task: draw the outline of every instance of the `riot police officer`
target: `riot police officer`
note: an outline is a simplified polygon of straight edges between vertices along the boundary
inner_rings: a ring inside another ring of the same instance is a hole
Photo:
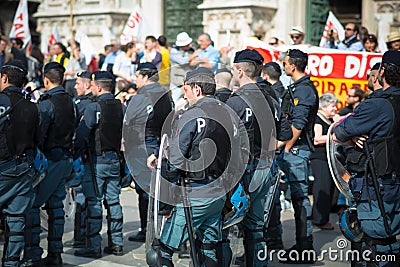
[[[75,194],[76,207],[74,219],[74,235],[73,239],[68,241],[64,242],[64,246],[67,247],[81,248],[85,246],[86,224],[86,214],[85,199],[84,195],[82,191],[82,187],[81,185],[73,189]],[[77,98],[75,99],[75,103],[77,110],[77,125],[81,119],[88,104],[92,102],[93,96],[91,89],[91,72],[85,71],[83,72],[78,72],[75,87],[77,94]]]
[[[159,145],[162,127],[168,115],[173,111],[174,107],[172,99],[170,95],[158,82],[158,72],[157,67],[152,63],[148,62],[139,64],[136,74],[137,95],[133,97],[131,109],[141,110],[140,105],[148,101],[142,99],[142,96],[151,101],[151,116],[149,116],[145,124],[144,135],[128,138],[137,138],[135,147],[129,147],[132,154],[131,160],[132,173],[135,178],[136,186],[136,191],[138,195],[140,222],[141,229],[135,234],[128,238],[129,241],[133,241],[144,242],[146,236],[147,214],[149,199],[148,195],[151,172],[146,165],[146,160],[148,156],[155,153]],[[137,121],[130,122],[140,127],[142,126]],[[140,134],[140,129],[134,132]],[[147,111],[143,114],[147,115]]]
[[[284,172],[288,180],[291,192],[291,197],[293,205],[296,228],[296,244],[288,251],[297,250],[300,254],[304,250],[313,250],[313,243],[311,217],[311,207],[308,195],[308,173],[309,159],[311,154],[314,149],[313,144],[313,131],[318,109],[318,94],[314,85],[309,76],[304,73],[307,64],[308,58],[307,54],[297,49],[293,49],[288,51],[287,55],[283,64],[286,74],[291,77],[294,82],[283,95],[282,99],[282,109],[291,124],[293,135],[292,139],[287,142],[278,159],[278,164]],[[290,257],[285,259],[284,263],[308,263],[313,262],[317,259],[305,258],[292,260]]]
[[[369,263],[375,266],[398,266],[399,245],[395,238],[400,232],[400,184],[400,170],[397,158],[400,152],[400,128],[399,124],[400,112],[399,104],[400,98],[400,51],[388,51],[384,53],[378,73],[378,78],[382,88],[381,92],[368,98],[357,106],[353,113],[333,129],[334,137],[339,141],[347,145],[356,146],[352,155],[348,155],[346,164],[349,171],[352,175],[349,184],[353,196],[353,200],[357,213],[357,217],[364,235],[363,240],[365,244],[363,250],[367,249],[372,252],[371,259],[375,260],[376,255],[381,255],[380,259],[388,259],[387,255],[396,255],[396,261],[384,261]]]
[[[35,136],[39,119],[36,105],[25,99],[21,91],[22,87],[26,81],[27,71],[21,61],[11,61],[1,67],[0,98],[0,137],[2,145],[0,152],[0,206],[2,215],[4,215],[5,226],[5,239],[2,262],[2,266],[19,266],[20,257],[24,246],[25,215],[31,207],[33,199],[32,178],[34,172],[32,165],[34,155],[35,141]]]
[[[66,196],[65,183],[72,170],[72,139],[74,134],[75,124],[75,114],[73,101],[61,85],[63,81],[65,69],[61,64],[54,62],[45,65],[44,70],[44,93],[39,100],[38,106],[40,113],[39,136],[39,148],[42,150],[48,161],[48,171],[47,175],[36,188],[34,204],[30,212],[30,216],[32,220],[32,237],[31,244],[27,244],[25,259],[32,259],[34,265],[40,265],[41,257],[43,250],[40,246],[40,235],[41,231],[40,222],[40,207],[45,204],[44,208],[49,216],[48,223],[48,255],[43,261],[43,265],[54,266],[62,266],[62,261],[61,254],[63,250],[62,238],[64,230],[64,208],[63,201]]]
[[[270,152],[270,147],[273,133],[277,134],[277,138],[283,142],[291,138],[290,128],[279,122],[282,117],[278,115],[279,105],[277,101],[274,105],[273,99],[266,89],[261,87],[256,83],[256,79],[260,76],[263,62],[263,58],[257,51],[246,49],[236,53],[233,66],[233,79],[239,83],[240,87],[226,102],[238,115],[246,128],[247,133],[250,145],[250,154],[247,162],[246,171],[241,181],[247,194],[249,195],[251,205],[249,211],[245,216],[243,221],[244,233],[244,242],[246,266],[263,266],[267,264],[257,256],[259,250],[263,250],[265,246],[265,242],[263,234],[264,220],[264,211],[265,197],[268,191],[271,176],[275,174],[275,170],[270,170],[270,165],[274,156],[274,148]],[[277,127],[271,127],[276,124]]]
[[[93,94],[91,90],[91,74],[93,73],[86,71],[82,71],[84,72],[78,72],[77,74],[77,78],[75,86],[75,90],[77,91],[77,98],[75,99],[75,103],[77,107],[77,115],[78,121],[81,119],[88,104],[92,102],[93,98]]]
[[[172,167],[177,169],[178,176],[182,176],[184,181],[198,197],[190,198],[191,214],[194,232],[196,233],[196,257],[201,266],[221,266],[217,254],[218,243],[221,239],[222,222],[221,215],[225,200],[224,190],[216,180],[222,175],[227,168],[231,155],[231,143],[235,133],[233,119],[227,108],[220,102],[214,99],[215,86],[214,75],[209,69],[199,68],[186,74],[183,85],[184,97],[188,100],[190,107],[176,118],[172,124],[172,135],[169,150],[169,161]],[[147,262],[151,266],[173,266],[172,255],[178,248],[181,243],[187,241],[191,226],[187,218],[182,204],[177,204],[172,211],[172,216],[166,221],[159,242],[153,242],[153,249],[157,252],[153,263]],[[214,159],[209,159],[210,163],[206,165],[208,149],[200,146],[204,139],[210,139],[216,146],[216,153]],[[214,196],[212,192],[217,192]]]
[[[101,238],[100,233],[102,225],[102,199],[107,209],[108,235],[108,245],[104,249],[105,253],[119,256],[123,255],[123,238],[122,234],[123,218],[122,209],[119,196],[121,191],[120,180],[120,171],[119,152],[121,144],[122,133],[123,111],[122,105],[120,101],[115,99],[111,92],[112,84],[112,75],[106,71],[95,71],[91,77],[91,89],[95,100],[86,107],[83,118],[79,124],[76,134],[76,141],[74,145],[76,156],[81,156],[84,151],[88,150],[86,155],[87,161],[85,168],[84,180],[82,185],[84,194],[87,202],[87,211],[86,248],[74,252],[76,256],[95,258],[99,258],[102,256],[101,249]]]

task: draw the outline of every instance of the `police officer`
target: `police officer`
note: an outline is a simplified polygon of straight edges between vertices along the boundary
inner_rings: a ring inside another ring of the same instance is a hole
[[[32,220],[32,239],[31,244],[26,244],[27,248],[26,251],[32,251],[32,253],[26,253],[25,257],[29,263],[31,258],[34,265],[40,265],[41,257],[43,250],[40,246],[40,235],[41,231],[40,222],[40,207],[45,204],[44,208],[49,216],[48,223],[48,255],[43,261],[43,265],[54,266],[62,266],[62,261],[61,254],[63,250],[62,238],[64,230],[64,208],[63,201],[66,196],[65,183],[72,170],[72,140],[74,133],[75,118],[74,105],[72,100],[61,85],[63,81],[65,68],[60,64],[53,62],[45,65],[44,70],[44,93],[39,100],[38,106],[40,113],[39,136],[39,146],[48,160],[48,171],[47,175],[36,188],[35,193],[35,200],[32,208],[30,212],[30,216]]]
[[[400,111],[399,105],[400,97],[400,51],[388,51],[384,53],[378,74],[378,78],[382,88],[380,94],[368,98],[359,105],[351,115],[333,129],[335,139],[347,145],[356,146],[356,150],[364,156],[356,157],[362,159],[367,154],[372,153],[373,167],[364,161],[356,162],[362,168],[358,170],[352,167],[348,169],[352,175],[349,184],[357,212],[358,219],[364,234],[365,249],[372,251],[371,259],[375,259],[375,255],[381,255],[380,259],[388,259],[387,255],[396,255],[396,262],[383,261],[375,262],[373,266],[398,266],[399,245],[395,238],[400,232],[400,187],[400,169],[397,159],[400,152],[400,129],[399,125]],[[383,202],[383,211],[379,208],[377,192]],[[376,175],[379,193],[372,184],[374,179]],[[367,153],[367,147],[371,150]]]
[[[233,75],[231,70],[227,68],[222,68],[217,70],[215,75],[216,87],[215,98],[225,103],[230,96],[231,96],[232,92],[229,88]]]
[[[86,224],[86,214],[85,199],[84,195],[82,191],[82,186],[79,186],[73,189],[75,194],[76,208],[74,219],[74,235],[73,239],[68,241],[64,242],[64,246],[67,247],[81,248],[85,246]],[[80,121],[88,104],[92,103],[93,95],[91,89],[91,72],[85,71],[83,72],[78,72],[75,87],[77,93],[77,97],[75,100],[75,104],[77,108],[77,124]]]
[[[225,200],[224,189],[220,187],[220,183],[211,183],[221,176],[226,169],[231,155],[231,142],[234,135],[234,128],[231,114],[221,103],[212,97],[215,91],[214,75],[209,69],[201,68],[187,73],[183,84],[184,97],[188,100],[190,107],[173,122],[172,134],[169,151],[169,161],[185,179],[192,191],[203,190],[204,195],[194,198],[190,198],[190,202],[193,222],[193,228],[196,235],[196,253],[201,266],[221,266],[218,261],[220,257],[217,257],[217,244],[221,239],[222,222],[221,215]],[[172,210],[172,215],[166,222],[161,235],[160,241],[153,243],[153,248],[157,253],[158,258],[157,263],[150,266],[173,266],[172,255],[178,248],[180,244],[188,239],[188,226],[185,217],[184,209],[180,203]],[[216,155],[205,168],[199,168],[196,162],[204,167],[207,155],[201,155],[202,151],[208,151],[200,149],[200,143],[204,139],[211,139],[216,146]],[[220,192],[219,196],[211,198],[212,192]],[[219,116],[214,120],[212,116]],[[216,123],[218,120],[221,124]]]
[[[134,147],[130,147],[131,151],[135,150],[133,157],[135,157],[132,168],[136,183],[136,190],[138,197],[140,221],[141,229],[135,234],[127,238],[130,241],[144,242],[146,237],[147,215],[149,199],[148,195],[151,172],[146,165],[146,160],[148,156],[155,153],[159,145],[162,127],[167,117],[174,109],[172,99],[170,95],[158,82],[158,72],[157,67],[152,63],[148,62],[139,64],[136,74],[137,95],[146,97],[151,103],[152,116],[147,119],[143,135],[136,138],[143,139],[139,141],[138,145]],[[140,104],[134,104],[131,108],[140,110]],[[138,103],[139,99],[133,98],[133,102]],[[136,133],[141,133],[139,129]],[[147,111],[143,114],[147,115]],[[137,121],[135,124],[139,125]]]
[[[274,117],[279,121],[279,116],[275,116],[275,108],[270,94],[256,83],[256,79],[260,76],[263,60],[262,56],[258,52],[254,50],[245,49],[236,53],[233,66],[233,79],[239,83],[240,88],[227,100],[226,104],[232,108],[238,115],[246,128],[250,146],[250,153],[246,168],[247,170],[243,176],[241,181],[247,194],[249,195],[251,205],[248,213],[246,213],[243,221],[244,233],[244,242],[246,266],[263,266],[267,263],[257,256],[259,251],[264,249],[265,245],[263,234],[264,218],[263,214],[265,199],[274,170],[271,173],[268,163],[272,163],[273,151],[269,154],[271,132],[277,130],[271,126],[268,130],[268,125],[274,125]],[[282,136],[278,133],[279,139],[283,141],[291,138],[290,131],[288,136]],[[270,114],[266,114],[266,106],[270,108]],[[276,107],[279,108],[279,104],[276,101]],[[279,133],[282,127],[278,127]],[[288,130],[282,132],[288,134]]]
[[[77,113],[78,121],[81,119],[88,104],[92,102],[93,100],[93,94],[91,90],[91,74],[93,73],[86,71],[82,71],[84,72],[78,72],[77,74],[77,78],[75,86],[75,90],[77,91],[77,98],[75,99],[75,103],[77,107]]]
[[[311,217],[311,206],[308,197],[308,173],[309,159],[311,154],[314,149],[313,144],[313,131],[318,109],[318,94],[309,76],[304,74],[308,59],[308,55],[298,49],[288,50],[288,53],[283,64],[286,74],[291,77],[294,83],[290,85],[288,89],[283,96],[282,109],[291,124],[293,135],[292,139],[287,142],[278,159],[278,163],[288,179],[294,211],[296,230],[296,244],[288,251],[295,250],[301,253],[304,250],[313,250],[313,243]],[[304,258],[303,261],[298,261],[287,258],[285,263],[307,263],[314,262],[316,259],[308,259]]]
[[[76,141],[74,145],[75,153],[80,153],[77,156],[88,148],[86,164],[83,185],[83,190],[87,203],[87,225],[86,234],[87,240],[85,249],[75,251],[76,256],[95,258],[99,258],[102,256],[101,249],[101,238],[100,233],[102,225],[102,199],[107,209],[108,235],[108,245],[104,249],[105,253],[119,256],[123,255],[123,238],[122,234],[123,218],[122,210],[119,197],[121,189],[120,182],[120,171],[119,152],[121,144],[122,132],[123,110],[122,105],[118,99],[117,101],[111,93],[112,83],[112,75],[106,71],[97,71],[92,74],[91,89],[95,100],[86,107],[83,118],[79,124],[76,134]]]
[[[24,236],[25,222],[24,215],[28,212],[32,205],[33,197],[32,178],[34,173],[32,166],[34,156],[35,136],[39,120],[37,107],[23,96],[21,90],[26,80],[27,71],[22,62],[18,61],[11,61],[1,67],[0,98],[0,141],[3,145],[0,151],[0,206],[2,215],[4,215],[5,226],[5,239],[2,262],[2,266],[19,266],[20,257],[24,246]]]

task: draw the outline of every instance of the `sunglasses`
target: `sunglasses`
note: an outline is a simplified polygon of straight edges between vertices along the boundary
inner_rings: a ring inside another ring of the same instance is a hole
[[[352,28],[345,28],[346,31],[354,31],[354,29]]]
[[[291,38],[294,39],[298,39],[302,37],[301,35],[291,35]]]
[[[276,45],[278,43],[269,43],[269,45]]]

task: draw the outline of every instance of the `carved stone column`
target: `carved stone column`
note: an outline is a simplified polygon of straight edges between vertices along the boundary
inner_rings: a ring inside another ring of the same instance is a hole
[[[230,42],[234,50],[241,48],[239,46],[246,37],[257,34],[264,37],[271,28],[271,22],[277,10],[277,0],[244,0],[240,1],[236,0],[205,0],[203,4],[199,5],[198,8],[203,10],[203,19],[204,31],[210,34],[217,48],[225,46]]]

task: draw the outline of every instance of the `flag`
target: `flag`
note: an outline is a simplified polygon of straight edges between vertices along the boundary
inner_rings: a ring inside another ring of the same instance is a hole
[[[103,27],[102,30],[102,40],[104,45],[102,46],[107,45],[109,45],[110,44],[112,40],[116,40],[116,38],[112,31],[107,27]]]
[[[121,42],[121,44],[125,44],[129,42],[143,42],[146,36],[149,35],[154,34],[151,29],[151,28],[148,23],[143,14],[143,12],[139,5],[136,5],[133,11],[130,15],[125,26],[120,38]]]
[[[49,37],[48,41],[48,45],[49,47],[53,45],[58,42],[61,42],[61,39],[59,34],[57,25],[54,25],[52,31],[51,35]]]
[[[27,6],[27,0],[20,0],[15,16],[13,22],[11,30],[9,36],[11,38],[20,38],[24,43],[24,48],[31,40],[31,36],[29,26],[29,20]]]
[[[81,52],[84,54],[86,62],[86,65],[89,65],[93,57],[97,54],[95,49],[92,43],[85,32],[83,30],[79,29],[76,34],[75,38],[80,44]]]
[[[344,40],[345,36],[345,32],[343,26],[333,13],[334,12],[329,11],[329,13],[322,37],[319,46],[324,48],[327,42],[327,39],[329,35],[329,31],[332,30],[336,31],[338,34],[339,40]]]

